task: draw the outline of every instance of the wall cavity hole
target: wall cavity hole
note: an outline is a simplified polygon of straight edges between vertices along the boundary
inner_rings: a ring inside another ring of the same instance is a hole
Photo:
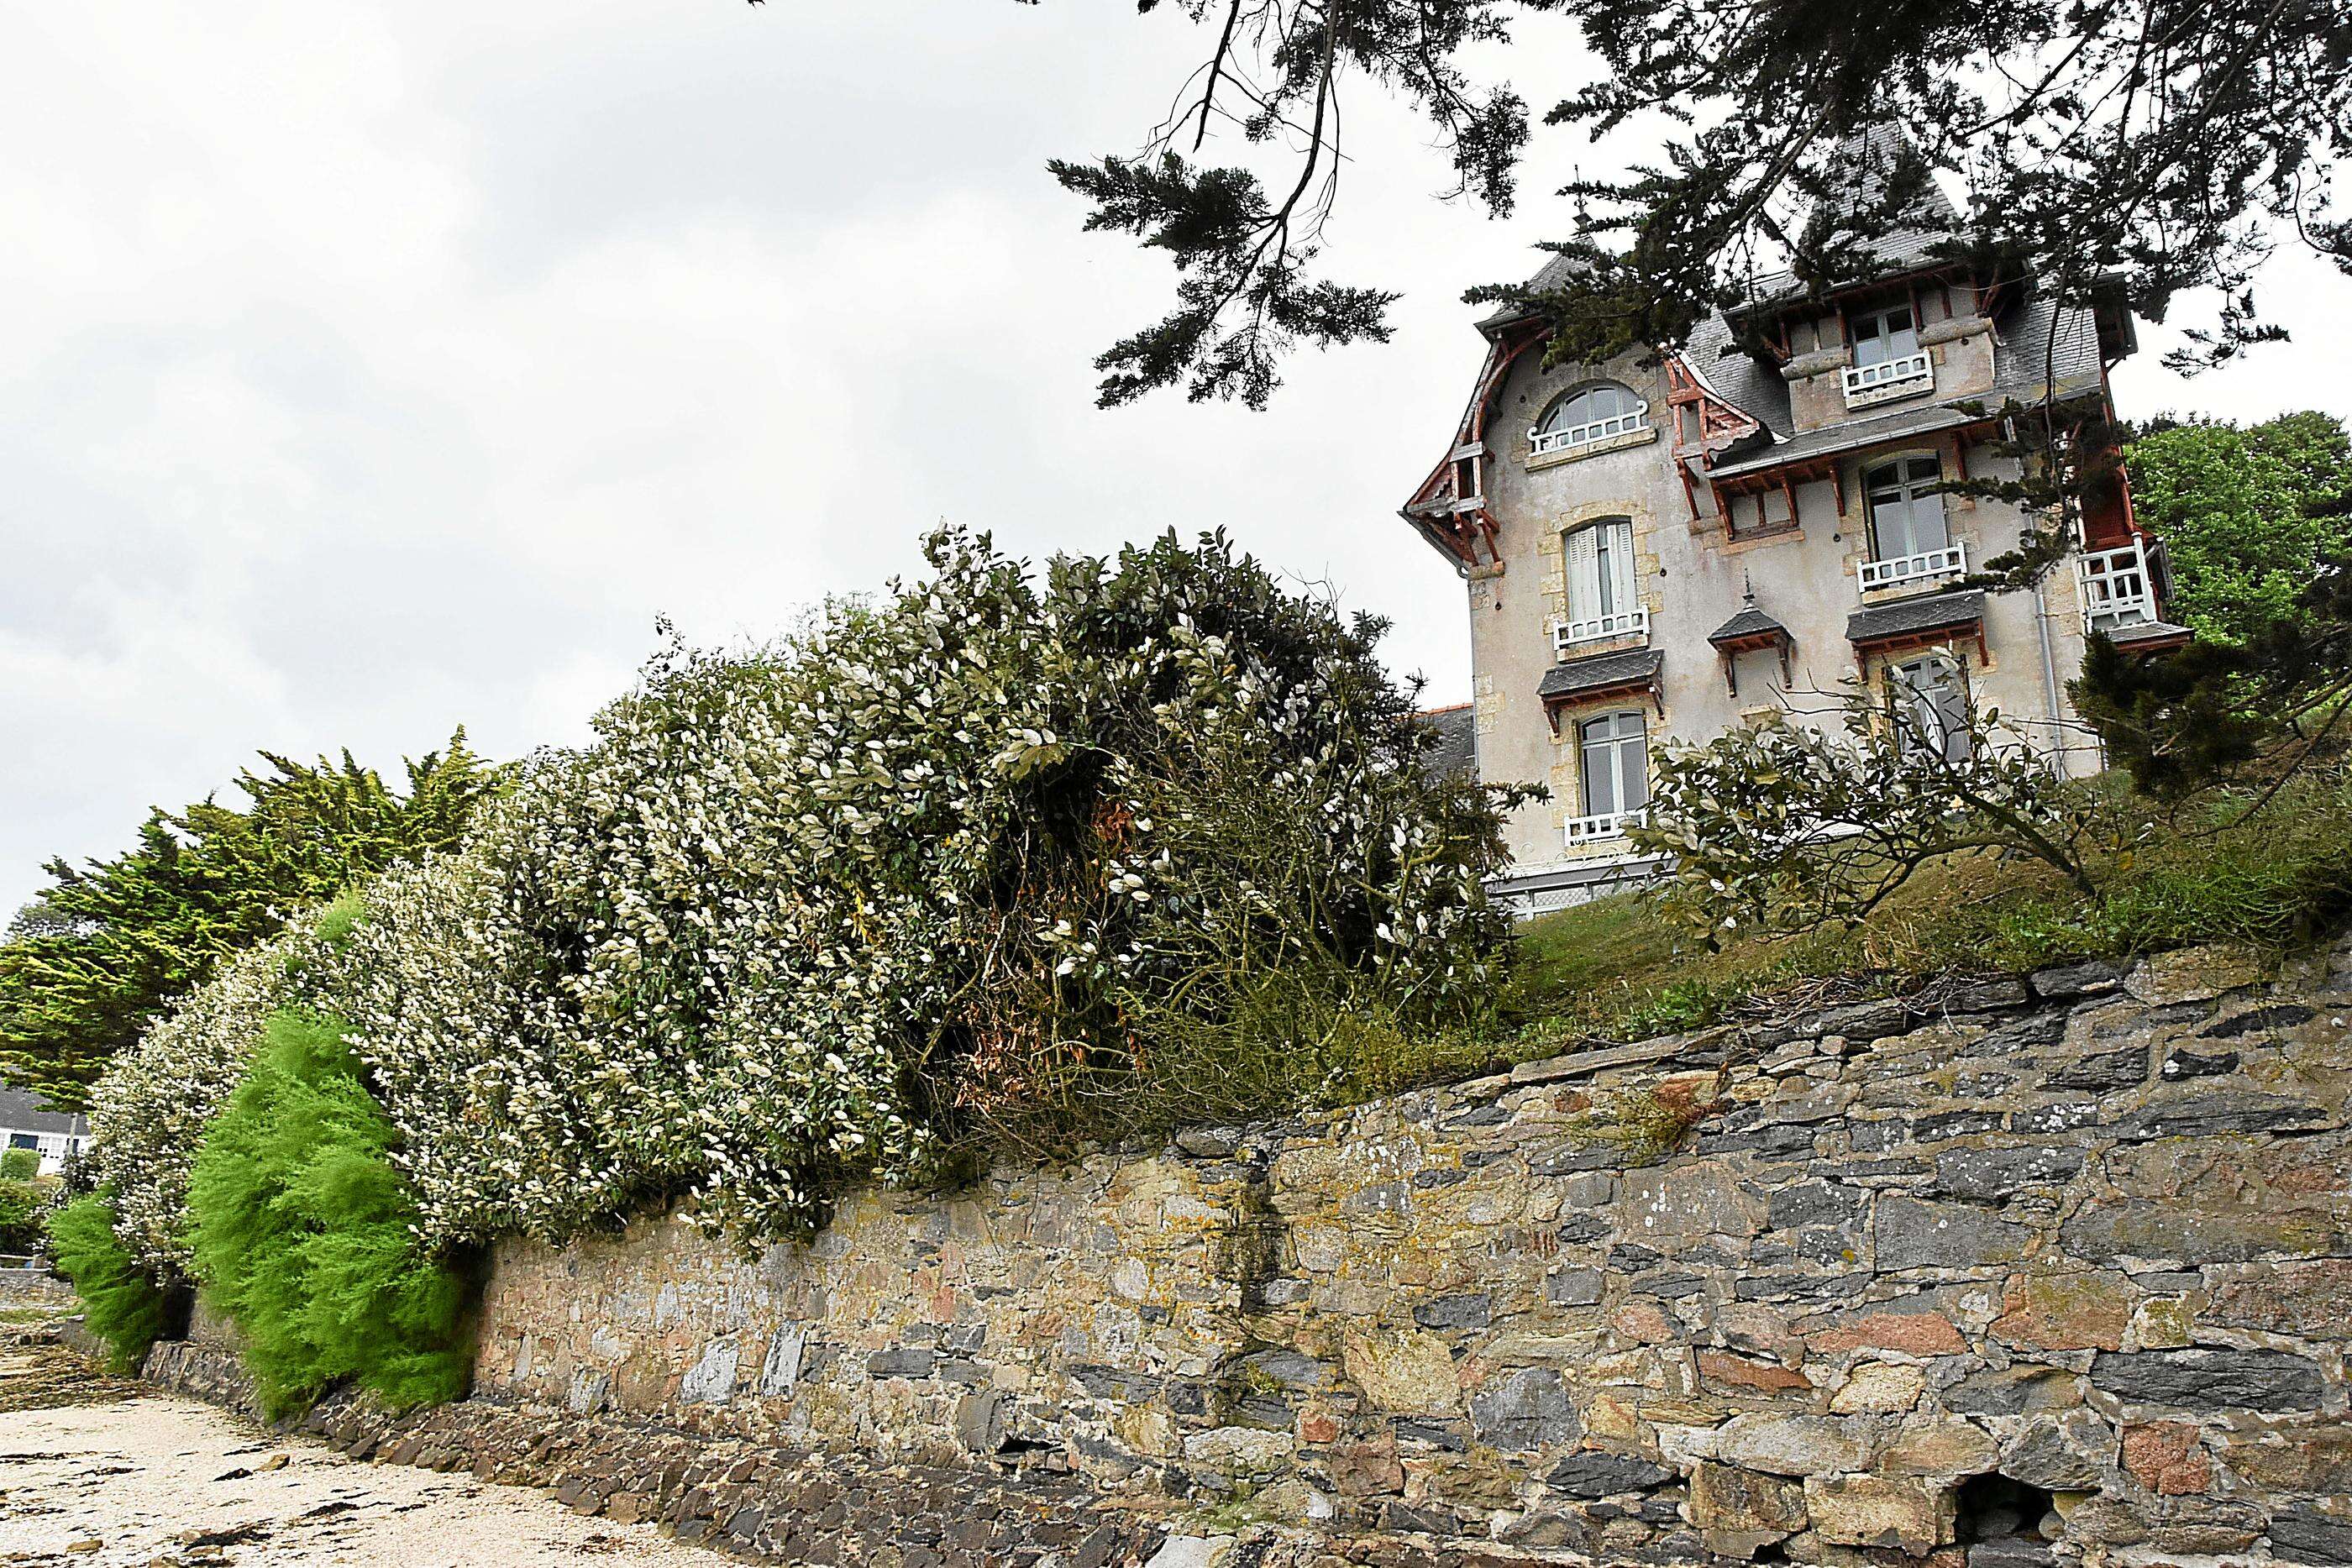
[[[1956,1500],[1956,1536],[1960,1543],[2020,1539],[2041,1540],[2041,1522],[2054,1508],[2052,1492],[2001,1476],[1990,1474],[1970,1478],[1959,1487]]]

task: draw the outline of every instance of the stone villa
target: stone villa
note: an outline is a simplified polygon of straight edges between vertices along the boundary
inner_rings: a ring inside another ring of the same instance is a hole
[[[1868,279],[1818,294],[1765,277],[1738,309],[1709,318],[1680,352],[1544,369],[1545,327],[1507,310],[1478,323],[1488,353],[1452,447],[1402,513],[1465,581],[1471,621],[1475,700],[1447,726],[1467,724],[1480,779],[1549,784],[1552,800],[1521,809],[1507,831],[1517,869],[1497,889],[1527,915],[1570,904],[1655,869],[1624,838],[1648,802],[1651,759],[1666,742],[1700,742],[1780,707],[1822,710],[1849,676],[1885,690],[1926,737],[1946,734],[1958,704],[1992,704],[2074,773],[2100,766],[2065,692],[2094,628],[2142,649],[2176,643],[2188,633],[2162,621],[2163,564],[2119,484],[2085,502],[2076,553],[2037,591],[1994,592],[1960,586],[1970,571],[2017,544],[2024,521],[2011,504],[1942,491],[1949,480],[2016,477],[2017,461],[1996,452],[2018,411],[2108,412],[2107,371],[2137,346],[2122,304],[2062,305],[2028,277],[1952,264],[1930,254],[1959,220],[1939,193],[1877,248],[1881,268]],[[1848,147],[1856,191],[1867,191],[1891,148],[1876,131]],[[1555,257],[1532,287],[1550,286],[1567,263]]]

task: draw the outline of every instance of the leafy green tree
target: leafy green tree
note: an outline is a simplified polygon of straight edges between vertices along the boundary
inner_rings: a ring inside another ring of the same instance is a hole
[[[2352,13],[2332,0],[2102,0],[2097,4],[1928,0],[1877,6],[1802,0],[1766,7],[1722,0],[1138,0],[1139,13],[1183,11],[1202,30],[1178,96],[1134,155],[1051,165],[1057,179],[1093,204],[1087,227],[1129,233],[1177,267],[1176,308],[1099,356],[1106,405],[1167,385],[1262,406],[1292,345],[1384,340],[1391,293],[1319,277],[1320,249],[1342,180],[1395,177],[1341,141],[1343,89],[1352,78],[1401,96],[1423,115],[1454,173],[1448,195],[1501,216],[1512,211],[1535,110],[1511,84],[1481,78],[1522,24],[1575,23],[1587,47],[1580,76],[1547,85],[1559,99],[1544,120],[1594,139],[1624,126],[1665,123],[1663,153],[1650,163],[1576,181],[1560,249],[1579,265],[1529,305],[1552,325],[1555,361],[1596,363],[1627,350],[1681,344],[1706,310],[1749,292],[1759,271],[1786,260],[1802,287],[1856,277],[1908,222],[1932,171],[1965,175],[1970,197],[1964,249],[2079,298],[2118,279],[2135,308],[2159,319],[2184,290],[2210,289],[2223,303],[2189,353],[2219,360],[2281,332],[2257,317],[2249,280],[2275,246],[2307,246],[2344,266],[2352,233],[2329,204],[2326,161],[2352,138]],[[1844,140],[1874,122],[1900,125],[1919,154],[1867,177],[1872,199],[1847,206],[1834,224],[1802,219],[1823,193],[1865,183],[1839,154]],[[1216,139],[1272,151],[1273,175],[1206,155]]]
[[[2124,459],[2138,515],[2164,541],[2173,580],[2170,608],[2175,617],[2209,641],[2239,645],[2282,621],[2299,615],[2320,561],[2352,550],[2352,442],[2340,421],[2323,413],[2291,413],[2245,429],[2225,422],[2200,421],[2156,427],[2127,444]]]
[[[499,787],[500,774],[468,748],[461,727],[445,749],[405,763],[405,790],[396,790],[348,754],[310,766],[264,752],[268,772],[241,771],[242,810],[210,797],[177,813],[152,810],[130,852],[80,867],[55,859],[46,868],[54,881],[12,923],[0,948],[0,1078],[77,1108],[103,1065],[132,1043],[168,1002],[208,977],[223,956],[270,937],[298,909],[327,900],[371,872],[457,844],[477,803]]]
[[[274,1416],[303,1406],[331,1384],[352,1378],[396,1406],[446,1401],[462,1395],[471,1359],[467,1320],[470,1283],[465,1273],[430,1260],[418,1231],[418,1206],[405,1179],[388,1159],[398,1136],[363,1082],[337,1020],[288,1009],[272,1017],[248,1074],[204,1138],[189,1194],[193,1250],[202,1296],[235,1320],[246,1339],[244,1359],[266,1411]]]

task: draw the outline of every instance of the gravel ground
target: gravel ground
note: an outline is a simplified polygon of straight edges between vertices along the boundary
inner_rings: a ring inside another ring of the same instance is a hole
[[[539,1493],[406,1467],[357,1463],[310,1439],[283,1437],[215,1407],[104,1376],[72,1353],[52,1345],[0,1345],[0,1563],[80,1568],[172,1568],[198,1564],[342,1564],[353,1568],[500,1568],[585,1562],[712,1568],[729,1559],[666,1539],[654,1527],[582,1519]]]

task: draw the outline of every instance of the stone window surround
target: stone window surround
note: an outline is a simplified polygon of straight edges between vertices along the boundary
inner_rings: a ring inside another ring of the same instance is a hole
[[[1846,537],[1845,570],[1848,584],[1858,583],[1858,565],[1878,558],[1875,524],[1870,509],[1867,475],[1888,465],[1931,457],[1937,465],[1942,484],[1967,478],[1965,453],[1957,441],[1937,441],[1858,453],[1850,459],[1852,478],[1847,482],[1848,507],[1839,522]],[[1973,526],[1976,511],[1975,497],[1942,492],[1946,535],[1950,543],[1967,546],[1973,556],[1978,545]],[[1867,606],[1946,591],[1951,580],[1936,576],[1880,588],[1857,591],[1858,602]]]
[[[1654,764],[1668,721],[1661,700],[1629,701],[1623,693],[1601,693],[1580,705],[1572,698],[1559,703],[1561,719],[1553,737],[1557,758],[1551,770],[1556,783],[1554,834],[1564,837],[1567,822],[1584,814],[1582,729],[1589,722],[1623,713],[1639,714],[1645,725],[1645,772],[1650,785],[1654,788]],[[1624,839],[1599,839],[1561,846],[1564,860],[1572,861],[1624,856],[1629,852]]]

